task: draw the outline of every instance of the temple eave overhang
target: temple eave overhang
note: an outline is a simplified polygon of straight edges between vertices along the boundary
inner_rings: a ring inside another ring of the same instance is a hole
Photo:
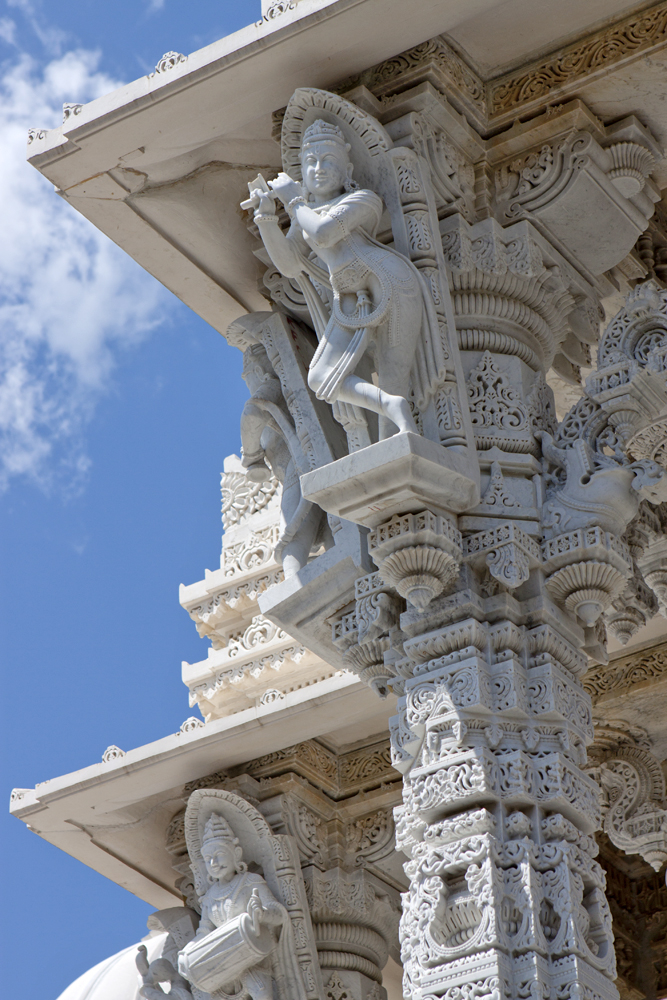
[[[338,730],[356,735],[347,741],[371,744],[384,736],[395,699],[380,703],[372,691],[349,673],[333,672],[331,676],[282,696],[279,701],[247,709],[209,722],[206,726],[184,724],[182,731],[126,752],[114,747],[104,755],[107,759],[74,772],[42,782],[33,789],[14,789],[10,806],[12,814],[27,824],[35,833],[154,906],[160,907],[182,905],[182,896],[173,887],[172,858],[163,850],[164,828],[184,797],[184,786],[207,775],[231,771],[251,760],[292,747],[295,743],[328,738],[336,743]],[[148,839],[155,833],[159,849]]]
[[[507,11],[495,0],[479,3],[472,18],[466,4],[423,4],[410,11],[396,0],[378,0],[371,4],[339,0],[326,4],[303,0],[280,15],[248,27],[187,57],[174,53],[155,72],[89,104],[68,106],[67,119],[58,129],[31,129],[28,160],[52,181],[63,197],[221,333],[236,316],[265,307],[259,264],[253,256],[254,244],[238,205],[251,170],[271,171],[280,167],[279,147],[272,137],[272,115],[284,107],[295,87],[304,84],[356,95],[361,85],[379,119],[400,100],[398,92],[434,87],[450,106],[449,129],[463,147],[475,147],[478,158],[487,149],[490,166],[521,140],[526,126],[507,132],[517,119],[533,119],[550,109],[540,134],[553,135],[556,117],[575,99],[585,102],[593,131],[596,117],[615,122],[638,112],[654,138],[657,184],[661,188],[667,179],[659,144],[667,139],[667,112],[653,93],[652,76],[667,58],[664,3],[640,8],[609,3],[606,19],[594,21],[583,5],[572,5],[565,40],[578,39],[553,52],[554,41],[531,51],[512,28],[517,20],[532,23],[531,5],[526,0]],[[476,36],[475,59],[464,50]],[[492,45],[485,24],[497,25]],[[350,37],[363,38],[363,45],[349,45]],[[496,47],[504,63],[497,65]]]

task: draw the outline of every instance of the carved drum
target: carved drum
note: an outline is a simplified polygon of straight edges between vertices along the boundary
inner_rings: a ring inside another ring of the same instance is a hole
[[[198,988],[209,993],[234,983],[244,972],[260,963],[268,955],[275,945],[275,938],[269,929],[260,925],[256,934],[247,914],[243,913],[200,939],[190,941],[179,954],[179,972]]]

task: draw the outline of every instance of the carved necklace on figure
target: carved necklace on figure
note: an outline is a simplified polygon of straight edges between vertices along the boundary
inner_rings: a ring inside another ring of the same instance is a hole
[[[221,923],[230,920],[235,914],[235,909],[238,898],[247,881],[248,873],[244,872],[239,874],[229,882],[224,884],[219,882],[212,887],[215,893],[215,898],[211,905],[211,911],[212,917],[219,919]]]

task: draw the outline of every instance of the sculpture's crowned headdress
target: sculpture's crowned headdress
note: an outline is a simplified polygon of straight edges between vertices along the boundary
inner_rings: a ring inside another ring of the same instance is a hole
[[[308,146],[316,143],[325,142],[334,143],[346,151],[350,151],[350,146],[347,142],[343,133],[339,126],[327,122],[321,119],[317,119],[307,128],[303,136],[301,149],[305,149]]]
[[[202,839],[202,847],[209,842],[225,842],[231,847],[236,847],[239,843],[232,830],[229,824],[221,815],[215,813],[210,816],[205,825],[204,832]]]

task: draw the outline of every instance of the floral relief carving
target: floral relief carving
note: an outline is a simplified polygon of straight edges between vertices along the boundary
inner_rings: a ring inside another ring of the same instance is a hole
[[[519,74],[509,74],[489,83],[489,113],[493,118],[509,112],[521,106],[548,98],[554,88],[559,91],[594,73],[604,70],[620,60],[639,55],[664,42],[667,26],[667,4],[662,3],[646,11],[634,15],[581,41],[565,47]]]
[[[344,91],[360,83],[379,95],[391,92],[393,83],[398,80],[402,82],[413,73],[418,74],[431,65],[437,67],[443,75],[465,94],[466,98],[479,112],[484,113],[485,105],[485,87],[483,81],[451,47],[444,36],[437,36],[373,67],[356,77],[346,81],[340,89]]]
[[[512,386],[509,376],[500,370],[498,363],[488,350],[486,351],[477,367],[471,371],[468,382],[468,394],[471,418],[475,431],[490,429],[505,431],[523,431],[528,425],[527,413],[518,390]]]
[[[588,163],[587,152],[594,140],[588,132],[577,133],[554,145],[545,145],[538,151],[513,160],[497,170],[497,188],[499,200],[508,219],[518,218],[522,212],[540,207],[542,203],[556,196],[570,177]]]
[[[345,833],[348,850],[356,857],[356,864],[361,865],[365,857],[378,858],[390,853],[394,850],[394,828],[391,809],[383,809],[348,824]]]
[[[223,549],[223,567],[226,578],[254,571],[273,560],[274,550],[279,537],[279,525],[271,525],[257,531],[253,531],[246,541],[239,542]]]
[[[249,480],[245,474],[238,472],[224,472],[221,477],[222,511],[223,526],[226,530],[238,524],[246,518],[263,509],[275,495],[278,488],[278,481],[273,476],[264,482],[256,482]]]

